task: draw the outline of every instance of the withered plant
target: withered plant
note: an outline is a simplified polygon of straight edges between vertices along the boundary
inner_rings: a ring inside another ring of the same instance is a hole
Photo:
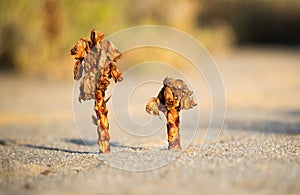
[[[97,116],[92,116],[93,123],[97,126],[98,140],[100,151],[100,153],[110,153],[110,136],[108,131],[109,127],[107,116],[108,112],[106,104],[110,97],[105,100],[105,92],[110,83],[109,79],[113,78],[114,82],[122,81],[122,74],[117,65],[117,61],[121,58],[122,54],[110,41],[104,38],[104,34],[93,29],[90,36],[90,40],[81,38],[77,42],[75,46],[70,50],[71,54],[75,56],[76,61],[74,67],[74,80],[81,80],[79,90],[80,88],[79,102],[94,99],[95,103],[94,109]]]
[[[146,106],[146,112],[155,116],[159,116],[159,111],[163,112],[167,119],[167,126],[168,142],[169,144],[168,149],[179,149],[181,148],[179,128],[180,121],[179,116],[179,112],[184,109],[187,110],[192,108],[197,105],[194,100],[194,98],[190,96],[194,93],[188,89],[187,85],[185,84],[183,80],[166,77],[163,82],[163,87],[160,91],[157,97],[152,97]]]

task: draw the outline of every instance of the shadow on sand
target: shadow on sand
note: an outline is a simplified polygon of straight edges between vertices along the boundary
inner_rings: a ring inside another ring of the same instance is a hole
[[[58,151],[69,153],[84,154],[100,154],[97,152],[92,152],[82,151],[78,151],[67,149],[60,148],[56,147],[51,147],[38,145],[28,144],[24,144],[18,143],[18,141],[10,139],[0,139],[0,145],[5,146],[21,146],[30,148],[43,150]]]
[[[69,153],[84,154],[99,154],[99,152],[94,152],[82,151],[78,151],[66,149],[63,149],[55,147],[51,147],[41,146],[28,144],[24,144],[21,146],[23,146],[36,149],[46,150],[55,151],[59,151]]]
[[[10,146],[14,145],[37,149],[43,150],[58,151],[69,153],[84,154],[99,154],[99,152],[83,151],[78,151],[74,150],[66,149],[55,147],[51,147],[39,145],[27,144],[21,144],[16,141],[17,140],[7,139],[0,139],[0,145],[3,146]],[[65,139],[64,141],[68,143],[70,143],[82,146],[97,146],[98,144],[96,141],[92,141],[79,139]],[[111,147],[115,147],[129,149],[136,151],[139,151],[145,149],[142,147],[138,147],[128,146],[122,145],[116,142],[111,142]]]
[[[96,141],[92,141],[84,139],[65,139],[65,142],[74,144],[84,146],[97,146],[98,144],[98,142]],[[113,147],[124,148],[133,150],[138,151],[144,149],[141,147],[135,147],[122,145],[117,142],[110,142],[111,147]]]

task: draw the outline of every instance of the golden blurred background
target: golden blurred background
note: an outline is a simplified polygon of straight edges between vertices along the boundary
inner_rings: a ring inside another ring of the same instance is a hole
[[[201,42],[211,52],[221,52],[240,45],[272,44],[292,46],[300,46],[300,2],[296,0],[258,0],[246,1],[224,0],[145,0],[141,1],[133,0],[114,1],[110,0],[90,0],[84,1],[60,0],[20,0],[18,1],[0,1],[0,72],[16,72],[20,74],[45,78],[52,80],[68,78],[72,79],[72,59],[69,55],[69,51],[79,37],[88,37],[91,30],[96,29],[108,35],[128,27],[149,24],[170,26],[189,33]]]

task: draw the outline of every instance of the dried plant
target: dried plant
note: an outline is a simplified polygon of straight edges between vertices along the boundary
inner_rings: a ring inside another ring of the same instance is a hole
[[[184,109],[186,110],[192,108],[197,105],[194,100],[192,96],[193,92],[189,90],[187,86],[183,80],[166,77],[163,82],[163,87],[160,91],[157,97],[152,97],[146,106],[146,112],[155,116],[159,116],[159,111],[163,112],[167,119],[167,129],[168,137],[169,149],[180,149],[181,147],[180,141],[179,126],[180,122],[179,117],[179,112]]]
[[[109,125],[107,117],[108,111],[106,107],[106,103],[110,97],[105,100],[105,92],[110,83],[109,79],[113,78],[114,82],[122,81],[122,74],[117,65],[117,61],[121,58],[122,54],[109,40],[105,39],[103,33],[93,30],[91,33],[90,40],[81,38],[77,42],[75,46],[70,50],[71,54],[75,56],[76,61],[74,67],[74,80],[81,80],[79,90],[80,88],[79,102],[94,99],[95,103],[94,109],[97,116],[92,116],[93,123],[97,126],[98,140],[100,151],[100,153],[110,153],[110,136],[108,131]]]

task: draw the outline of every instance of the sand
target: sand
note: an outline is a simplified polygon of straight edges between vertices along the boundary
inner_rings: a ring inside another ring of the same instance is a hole
[[[150,141],[146,139],[139,143],[120,135],[115,131],[112,135],[112,154],[106,155],[98,155],[96,138],[81,138],[74,121],[72,110],[72,82],[53,82],[1,73],[0,92],[0,194],[151,194],[156,193],[197,194],[300,194],[300,103],[299,99],[300,91],[300,61],[299,50],[260,48],[240,48],[224,54],[215,54],[215,58],[223,75],[227,93],[227,113],[223,129],[216,142],[203,145],[201,127],[189,147],[181,151],[173,152],[166,150],[166,140],[154,140]],[[145,164],[153,170],[146,170]]]

